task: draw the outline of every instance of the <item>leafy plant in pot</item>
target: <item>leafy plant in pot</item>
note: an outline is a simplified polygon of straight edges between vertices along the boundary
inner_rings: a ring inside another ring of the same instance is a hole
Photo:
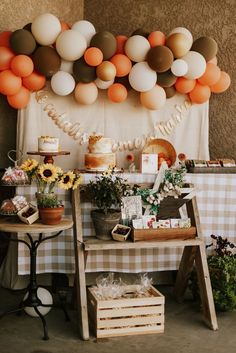
[[[32,159],[28,159],[20,166],[28,175],[31,179],[36,181],[37,187],[36,198],[40,216],[42,223],[50,225],[54,225],[60,223],[64,211],[64,207],[62,201],[58,200],[58,195],[54,192],[57,186],[61,189],[67,190],[71,188],[76,189],[81,182],[82,178],[80,174],[75,173],[71,171],[64,172],[61,168],[49,163],[43,164],[39,164],[36,160]]]
[[[89,183],[84,186],[84,190],[88,195],[93,204],[97,207],[91,211],[91,218],[92,218],[97,238],[104,240],[111,239],[111,231],[114,227],[119,222],[121,215],[120,209],[121,205],[122,198],[130,187],[126,182],[121,176],[116,174],[114,167],[104,172],[99,176],[95,176],[95,180],[91,180]]]

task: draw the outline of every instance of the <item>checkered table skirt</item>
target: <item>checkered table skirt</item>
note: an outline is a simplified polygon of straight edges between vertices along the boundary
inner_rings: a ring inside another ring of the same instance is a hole
[[[236,178],[234,174],[187,174],[186,181],[194,184],[197,189],[197,199],[203,235],[207,244],[211,242],[210,237],[211,234],[226,236],[231,241],[236,243]],[[125,250],[90,251],[87,260],[86,272],[108,271],[127,272],[135,273],[149,271],[147,272],[167,270],[173,270],[178,268],[182,250],[181,248],[173,249],[166,248],[162,249],[145,249],[135,250],[131,249]],[[72,230],[68,230],[57,238],[46,242],[40,245],[37,258],[37,273],[50,272],[74,273],[74,254]],[[82,216],[83,236],[90,236],[95,234],[90,216],[91,203],[82,203]],[[18,274],[24,274],[29,273],[29,258],[28,251],[23,244],[19,244],[18,257]],[[129,182],[135,183],[154,182],[155,179],[154,175],[134,173],[136,174],[124,174],[123,177],[128,179]],[[17,194],[23,194],[30,200],[34,199],[36,189],[33,185],[28,187],[17,187]],[[60,191],[62,199],[65,205],[65,213],[67,216],[71,214],[71,205],[68,192]],[[95,177],[94,174],[84,174],[84,182],[87,183],[90,179]]]

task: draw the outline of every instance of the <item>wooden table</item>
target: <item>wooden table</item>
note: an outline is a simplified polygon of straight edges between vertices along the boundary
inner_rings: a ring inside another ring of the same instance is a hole
[[[43,242],[56,237],[60,235],[62,231],[73,227],[73,223],[70,219],[64,219],[57,225],[45,225],[38,221],[30,225],[27,225],[21,222],[15,217],[4,217],[0,219],[0,231],[8,233],[26,233],[28,238],[29,242],[25,240],[18,238],[10,238],[10,241],[14,241],[24,243],[28,247],[30,256],[30,279],[28,289],[28,295],[26,299],[23,299],[18,308],[8,311],[7,311],[0,315],[0,318],[7,314],[22,311],[26,307],[32,307],[40,318],[42,322],[44,334],[43,339],[48,341],[48,331],[45,318],[40,312],[38,308],[40,306],[48,307],[53,305],[43,304],[39,298],[37,294],[38,285],[37,284],[36,266],[37,252],[39,245]],[[65,314],[67,320],[68,318],[67,312],[63,306],[63,308]],[[46,236],[42,234],[56,233],[52,235]],[[39,236],[35,237],[36,233]]]

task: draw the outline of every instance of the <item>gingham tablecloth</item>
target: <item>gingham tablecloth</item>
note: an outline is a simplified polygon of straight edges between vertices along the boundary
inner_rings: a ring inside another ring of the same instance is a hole
[[[187,174],[186,181],[194,184],[197,189],[197,199],[203,235],[207,244],[211,242],[210,235],[212,234],[226,236],[232,242],[236,243],[236,179],[235,174]],[[167,270],[174,270],[178,268],[182,252],[181,248],[173,249],[166,248],[162,249],[155,249],[94,251],[89,252],[87,260],[86,272],[110,271],[139,273],[137,272],[147,272]],[[51,241],[41,244],[38,251],[37,262],[37,272],[55,272],[74,273],[74,256],[72,230],[71,230]],[[90,216],[91,203],[82,203],[82,218],[83,236],[90,236],[95,234]],[[19,244],[18,265],[18,274],[25,274],[29,272],[29,258],[27,250],[23,244]],[[123,174],[124,178],[133,183],[154,182],[155,175],[135,173],[133,174]],[[36,190],[33,186],[29,187],[17,188],[18,194],[24,194],[29,198],[33,199]],[[65,203],[65,212],[67,215],[71,214],[71,206],[68,192],[61,192],[61,197]],[[84,174],[84,182],[86,183],[96,175],[92,174]]]

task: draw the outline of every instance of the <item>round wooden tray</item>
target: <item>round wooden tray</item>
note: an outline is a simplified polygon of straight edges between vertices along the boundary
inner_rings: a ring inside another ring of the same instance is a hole
[[[176,152],[172,144],[166,140],[164,139],[152,139],[145,145],[142,151],[142,153],[154,154],[165,153],[165,154],[171,161],[171,165],[173,165],[175,163],[176,159]]]

